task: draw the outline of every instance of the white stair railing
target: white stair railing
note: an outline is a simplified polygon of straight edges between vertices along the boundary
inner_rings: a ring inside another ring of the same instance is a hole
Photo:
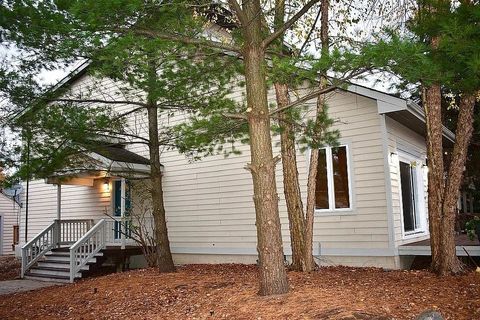
[[[154,226],[153,217],[114,217],[110,219],[106,219],[106,244],[112,246],[125,245],[129,245],[133,246],[138,245],[139,233],[140,233],[144,236],[153,236],[154,230]]]
[[[70,244],[74,243],[91,229],[93,224],[93,219],[70,219],[66,220],[56,220],[48,226],[22,247],[22,262],[21,277],[23,278],[26,272],[41,258],[49,251],[63,244]]]
[[[82,267],[86,265],[99,251],[105,248],[106,244],[106,223],[105,219],[102,219],[85,234],[74,244],[70,248],[70,282],[73,282],[75,277],[76,273],[80,271]]]
[[[60,220],[60,238],[59,236],[60,245],[70,245],[74,243],[90,230],[94,224],[92,219],[70,219],[66,220]]]
[[[28,242],[22,246],[22,254],[21,277],[23,278],[27,270],[31,267],[42,257],[53,248],[57,246],[58,240],[58,223],[56,220],[52,223]]]

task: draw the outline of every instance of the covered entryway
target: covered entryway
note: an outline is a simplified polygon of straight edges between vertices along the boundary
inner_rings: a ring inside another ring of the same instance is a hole
[[[131,203],[130,181],[149,179],[149,160],[125,149],[122,145],[100,145],[95,151],[87,154],[89,159],[86,168],[61,172],[48,178],[46,182],[57,186],[57,206],[56,219],[46,228],[25,244],[22,248],[22,277],[69,282],[73,282],[75,278],[79,278],[93,266],[105,260],[105,254],[113,254],[117,251],[122,251],[122,255],[133,254],[140,254],[140,249],[132,237],[131,231],[134,226],[134,221],[130,215]],[[87,218],[79,212],[78,217],[66,219],[62,218],[62,205],[68,205],[62,198],[62,189],[63,185],[86,186],[92,187],[101,185],[103,195],[107,194],[110,199],[111,208],[105,208],[105,213],[96,219]]]

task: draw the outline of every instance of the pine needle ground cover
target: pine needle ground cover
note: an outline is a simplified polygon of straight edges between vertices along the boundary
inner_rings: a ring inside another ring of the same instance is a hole
[[[257,296],[258,284],[256,267],[243,265],[190,265],[179,268],[177,273],[161,274],[152,269],[139,270],[92,278],[63,286],[46,288],[31,292],[2,296],[0,300],[0,319],[342,319],[346,320],[365,319],[383,320],[390,319],[411,319],[426,310],[438,310],[448,319],[480,319],[480,274],[471,272],[461,276],[438,277],[426,271],[387,271],[375,268],[327,267],[311,274],[288,272],[290,291],[287,295],[264,297]]]
[[[19,277],[20,275],[20,271],[21,265],[20,261],[13,256],[0,256],[0,281],[9,280],[13,280]]]

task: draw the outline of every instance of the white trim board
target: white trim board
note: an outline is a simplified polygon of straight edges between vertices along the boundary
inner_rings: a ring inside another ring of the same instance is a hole
[[[389,245],[389,249],[393,250],[395,247],[395,229],[394,222],[392,186],[391,179],[392,179],[390,169],[391,168],[390,161],[390,154],[388,142],[388,133],[386,121],[386,115],[382,114],[380,117],[380,123],[382,134],[382,150],[384,157],[384,166],[385,186],[386,192],[387,210],[388,232]]]
[[[314,256],[341,256],[364,257],[378,256],[379,257],[391,256],[392,257],[396,255],[394,250],[387,248],[356,248],[352,249],[338,248],[322,248],[318,251],[318,245],[314,244]],[[257,248],[238,248],[216,247],[170,247],[173,254],[200,254],[223,255],[258,255]],[[292,255],[290,248],[284,248],[284,254],[288,256]]]

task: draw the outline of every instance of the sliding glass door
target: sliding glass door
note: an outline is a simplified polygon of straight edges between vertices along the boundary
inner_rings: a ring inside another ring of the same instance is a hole
[[[425,212],[424,185],[421,167],[419,161],[405,161],[399,160],[400,175],[401,195],[401,202],[403,221],[403,229],[405,234],[413,233],[421,231],[424,231],[424,226],[422,223]]]

